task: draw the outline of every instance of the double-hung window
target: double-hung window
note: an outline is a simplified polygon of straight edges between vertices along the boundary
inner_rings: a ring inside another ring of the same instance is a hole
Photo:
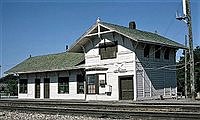
[[[69,92],[69,77],[59,77],[58,80],[58,93],[61,94],[68,94]]]
[[[98,94],[99,92],[98,78],[99,77],[95,74],[90,74],[92,75],[87,75],[87,93],[90,94]]]

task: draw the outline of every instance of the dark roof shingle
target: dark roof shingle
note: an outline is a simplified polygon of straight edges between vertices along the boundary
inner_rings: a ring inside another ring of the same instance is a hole
[[[155,33],[154,33],[143,31],[136,29],[131,29],[127,27],[122,26],[109,23],[104,22],[100,22],[100,24],[107,27],[120,33],[129,37],[134,40],[134,39],[142,42],[147,42],[161,44],[174,47],[181,48],[186,48],[185,46],[177,42],[171,40],[167,38],[162,36]]]
[[[41,72],[50,71],[66,70],[75,69],[78,64],[84,61],[84,54],[82,53],[62,52],[64,53],[53,54],[45,55],[41,56],[31,57],[20,63],[14,67],[9,70],[5,72],[6,74],[21,73]]]

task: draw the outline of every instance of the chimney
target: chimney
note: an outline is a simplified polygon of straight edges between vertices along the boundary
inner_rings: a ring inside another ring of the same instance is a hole
[[[129,22],[129,28],[132,29],[136,29],[136,23],[134,21],[130,21],[132,22]]]
[[[68,45],[66,45],[66,52],[68,49]]]

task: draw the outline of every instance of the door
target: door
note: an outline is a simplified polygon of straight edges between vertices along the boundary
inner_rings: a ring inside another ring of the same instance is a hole
[[[49,78],[45,78],[44,81],[44,98],[49,98],[49,91],[50,91],[49,87],[50,79]]]
[[[120,100],[133,100],[134,96],[133,85],[133,76],[128,77],[124,76],[125,77],[120,77],[119,80],[119,94]]]
[[[35,98],[40,98],[40,79],[35,79]]]

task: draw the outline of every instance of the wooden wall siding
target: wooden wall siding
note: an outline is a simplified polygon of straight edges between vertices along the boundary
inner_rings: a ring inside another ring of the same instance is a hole
[[[143,87],[143,81],[144,83],[143,78],[144,80],[143,70],[138,70],[137,73],[137,78],[136,76],[137,80],[136,79],[137,83],[136,81],[137,85],[137,97],[140,98],[138,97],[143,97],[144,88]]]
[[[151,86],[151,81],[149,80],[147,75],[146,74],[148,73],[144,72],[144,95],[142,96],[147,97],[151,97],[152,95],[151,91],[152,92],[151,88],[152,84]]]
[[[171,65],[175,65],[175,58],[174,60],[175,50],[171,48],[170,53],[169,60],[164,59],[164,48],[161,49],[161,56],[160,60],[154,58],[155,56],[153,52],[154,50],[154,46],[153,44],[150,48],[150,54],[149,58],[144,58],[144,52],[143,54],[144,44],[138,44],[138,46],[136,50],[136,71],[138,71],[141,73],[140,74],[137,72],[137,96],[138,98],[142,98],[154,96],[167,95],[171,95],[173,92],[176,93],[176,71],[172,69],[175,69],[175,66],[172,66],[168,68],[171,70],[165,69],[155,69],[161,67]]]
[[[112,92],[110,96],[102,93],[105,93],[105,89],[103,88],[99,88],[101,94],[95,95],[87,95],[87,100],[119,100],[119,83],[118,83],[120,75],[121,76],[127,76],[134,75],[135,67],[134,58],[135,60],[135,53],[133,52],[134,48],[133,49],[132,41],[127,38],[122,38],[122,36],[116,33],[108,33],[106,34],[101,35],[101,40],[97,37],[90,38],[93,42],[87,42],[89,43],[85,46],[86,50],[85,59],[86,63],[85,64],[86,68],[99,67],[103,67],[108,68],[108,70],[100,71],[86,71],[86,75],[89,74],[95,74],[102,73],[106,73],[106,77],[107,85],[111,85],[112,87]],[[117,41],[118,43],[117,47],[118,47],[117,57],[113,59],[105,59],[101,60],[100,58],[99,51],[98,47],[99,43],[110,42],[112,41]],[[123,73],[121,73],[117,71],[119,68],[127,70]],[[91,47],[93,43],[94,47]]]
[[[35,97],[35,78],[40,79],[41,83],[40,84],[40,99],[44,99],[44,78],[50,78],[50,99],[85,99],[84,94],[77,94],[77,83],[76,78],[77,74],[81,74],[82,73],[81,70],[74,70],[70,71],[54,72],[40,73],[34,74],[36,73],[28,74],[20,74],[20,78],[27,79],[28,79],[28,90],[27,94],[19,94],[18,97],[20,99],[34,99]],[[69,77],[69,94],[58,94],[58,77]]]
[[[122,36],[116,33],[115,32],[114,39],[112,33],[108,33],[101,36],[102,40],[100,42],[100,39],[98,37],[92,38],[91,39],[85,47],[86,49],[85,60],[86,58],[86,65],[94,65],[115,62],[119,62],[123,60],[123,61],[128,59],[129,60],[133,60],[133,57],[126,54],[130,54],[133,53],[133,49],[132,42],[127,38],[122,39]],[[104,41],[107,42],[118,41],[118,49],[117,58],[115,59],[101,60],[100,58],[98,45],[99,43],[103,43]],[[126,58],[126,59],[124,58],[125,56]]]

